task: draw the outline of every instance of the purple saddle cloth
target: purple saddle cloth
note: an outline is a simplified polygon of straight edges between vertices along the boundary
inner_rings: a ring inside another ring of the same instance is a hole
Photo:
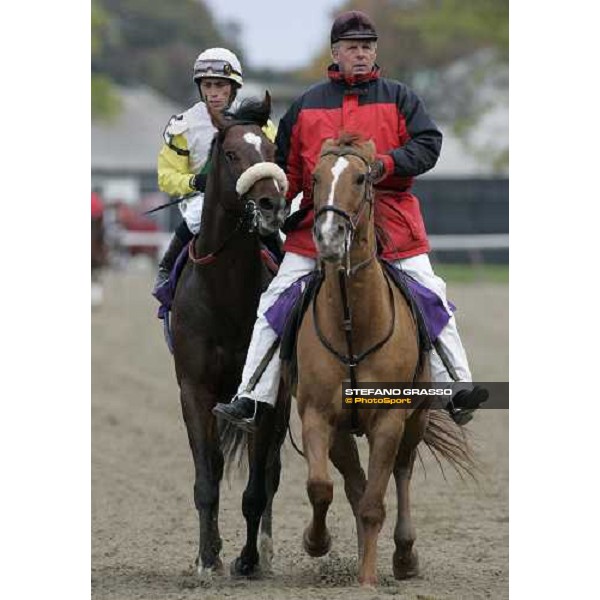
[[[395,269],[395,276],[403,278],[413,297],[424,319],[429,338],[433,343],[437,338],[448,322],[451,316],[440,297],[404,272]],[[292,283],[266,312],[265,317],[274,331],[281,337],[285,328],[287,317],[305,289],[308,280],[313,274],[309,273]],[[450,302],[450,309],[454,312],[457,308]]]
[[[188,255],[188,246],[187,243],[180,253],[176,261],[166,282],[159,288],[155,291],[154,295],[160,303],[157,315],[159,319],[164,319],[167,314],[171,309],[172,303],[174,298],[177,282],[187,261]]]

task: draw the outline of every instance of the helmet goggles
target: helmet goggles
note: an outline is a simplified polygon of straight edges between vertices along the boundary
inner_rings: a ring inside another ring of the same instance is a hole
[[[235,70],[228,61],[220,60],[198,60],[194,66],[194,79],[205,77],[225,77],[229,78],[233,74],[240,76],[242,74]]]

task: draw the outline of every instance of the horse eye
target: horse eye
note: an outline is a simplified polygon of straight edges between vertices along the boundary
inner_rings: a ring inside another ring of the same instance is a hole
[[[359,174],[356,180],[357,185],[358,184],[363,184],[365,180],[365,175],[363,174]]]
[[[231,151],[226,151],[225,154],[226,158],[231,161],[235,161],[237,158],[235,153]]]

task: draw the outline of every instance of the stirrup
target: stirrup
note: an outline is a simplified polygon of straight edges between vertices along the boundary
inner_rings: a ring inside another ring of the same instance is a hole
[[[456,408],[451,399],[446,406],[452,420],[458,425],[463,426],[470,422],[473,418],[473,414],[477,408]]]

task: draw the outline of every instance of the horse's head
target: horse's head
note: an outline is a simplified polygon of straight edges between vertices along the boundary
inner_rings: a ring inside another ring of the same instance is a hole
[[[353,134],[343,134],[338,140],[328,140],[324,143],[319,160],[313,172],[313,198],[315,213],[315,221],[313,235],[321,259],[331,262],[341,262],[348,253],[351,245],[358,233],[367,229],[372,205],[372,183],[370,175],[370,166],[375,159],[376,151],[373,141],[361,141],[360,136]]]
[[[218,130],[216,143],[217,161],[222,169],[235,180],[235,188],[238,198],[238,208],[256,211],[259,234],[265,235],[275,232],[281,227],[289,211],[285,198],[288,186],[287,179],[282,169],[274,163],[275,145],[267,138],[262,129],[268,123],[271,107],[270,97],[267,91],[262,102],[251,99],[242,102],[239,109],[231,115],[227,116],[209,110],[213,123]]]

